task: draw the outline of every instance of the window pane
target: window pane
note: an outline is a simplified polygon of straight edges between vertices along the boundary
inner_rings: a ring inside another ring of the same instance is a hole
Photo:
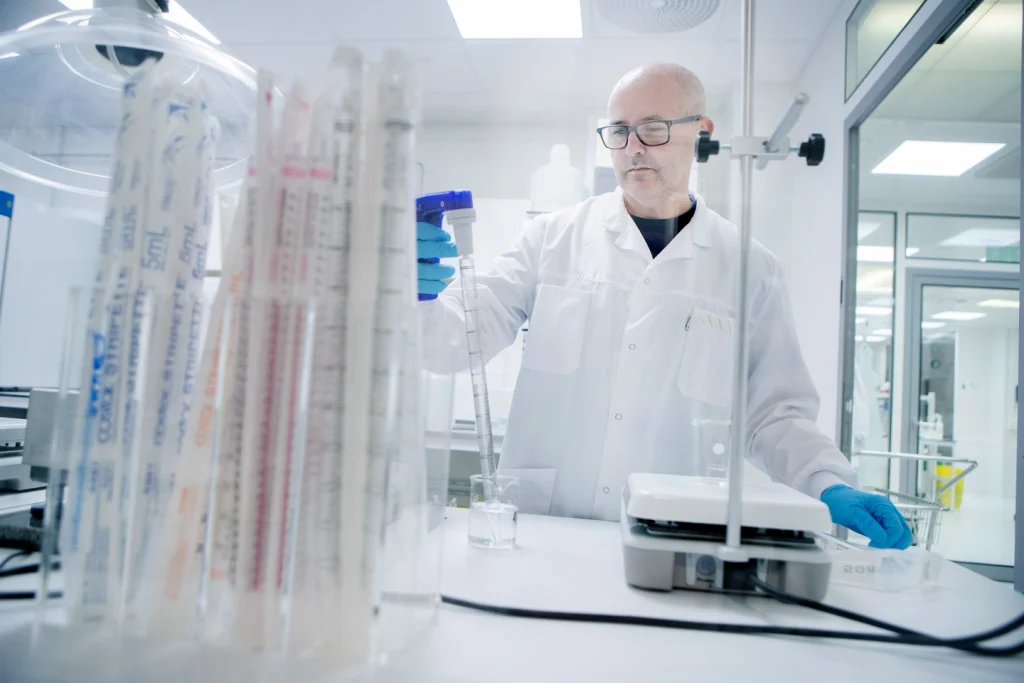
[[[923,0],[862,0],[851,15],[847,22],[846,75],[846,94],[848,98],[893,41],[899,34],[923,3]]]
[[[1008,263],[1020,263],[1020,218],[1011,218],[925,214],[910,213],[907,217],[908,239],[906,257],[917,259],[934,259]]]
[[[859,212],[858,228],[856,306],[852,447],[854,453],[861,451],[889,451],[891,403],[892,347],[896,213],[872,212]],[[868,457],[855,459],[862,485],[888,488],[888,468],[886,459]]]

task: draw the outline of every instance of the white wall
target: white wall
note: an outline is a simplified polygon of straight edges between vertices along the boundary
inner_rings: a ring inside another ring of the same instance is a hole
[[[417,160],[425,166],[423,193],[455,189],[470,189],[476,197],[492,199],[528,199],[532,173],[548,162],[550,148],[560,142],[569,146],[572,165],[583,171],[587,158],[587,145],[596,134],[588,130],[586,118],[576,126],[503,125],[499,124],[425,124],[417,140]]]
[[[844,79],[845,61],[845,21],[857,0],[846,0],[839,8],[797,81],[795,89],[807,93],[811,98],[803,114],[798,131],[810,130],[823,134],[826,140],[826,154],[821,166],[811,167],[793,162],[790,217],[792,228],[790,238],[794,255],[786,271],[798,335],[808,368],[822,400],[818,424],[827,435],[838,436],[837,411],[838,385],[841,360],[839,356],[841,318],[840,279],[844,250],[842,229],[844,209],[843,179],[846,162],[844,155],[845,117]]]

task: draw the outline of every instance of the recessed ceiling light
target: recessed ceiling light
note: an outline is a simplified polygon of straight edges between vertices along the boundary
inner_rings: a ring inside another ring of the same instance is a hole
[[[1020,242],[1019,230],[1003,228],[971,228],[943,240],[940,244],[944,246],[959,247],[998,247],[1011,246]]]
[[[860,342],[861,342],[865,341],[865,337],[862,335],[856,335],[855,337],[855,341]]]
[[[19,56],[19,53],[15,52],[8,52],[6,53],[0,54],[0,59],[5,59]]]
[[[915,247],[907,247],[905,250],[905,256],[910,257],[920,252],[920,249]]]
[[[880,329],[872,331],[872,336],[876,336],[891,337],[892,335],[892,329]]]
[[[969,321],[978,319],[986,316],[986,313],[959,311],[946,311],[930,316],[934,319],[939,320],[962,321]]]
[[[887,341],[889,337],[883,336],[873,335],[869,335],[865,337],[865,341],[870,342],[878,342]]]
[[[921,324],[922,329],[937,329],[945,326],[947,324],[943,322],[924,321]]]
[[[462,37],[466,39],[477,39],[582,38],[582,26],[580,0],[448,0],[448,4]]]
[[[953,142],[906,140],[872,170],[872,174],[889,174],[935,176],[959,176],[1005,146],[1001,143]]]
[[[1019,309],[1020,304],[1019,300],[1009,299],[990,299],[980,302],[976,305],[983,307],[1013,309]]]
[[[859,317],[855,319],[855,324],[863,324],[867,322],[867,318],[865,317]]]
[[[892,311],[892,307],[866,306],[856,306],[856,314],[863,316],[889,316]]]
[[[863,262],[886,263],[892,263],[894,260],[894,248],[887,246],[879,246],[859,245],[857,248],[857,260]]]

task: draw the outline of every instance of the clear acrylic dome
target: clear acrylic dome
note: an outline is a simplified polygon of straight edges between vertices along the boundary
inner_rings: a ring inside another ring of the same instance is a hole
[[[221,125],[214,179],[217,188],[234,184],[244,177],[256,84],[255,70],[220,50],[202,36],[156,15],[128,7],[61,12],[38,19],[0,36],[0,170],[52,188],[93,196],[106,195],[116,133],[121,115],[121,87],[127,76],[149,55],[170,63],[183,84],[197,78],[206,83],[210,109]]]

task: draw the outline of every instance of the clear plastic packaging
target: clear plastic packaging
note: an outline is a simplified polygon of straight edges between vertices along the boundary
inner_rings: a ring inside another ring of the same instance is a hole
[[[870,548],[831,537],[825,537],[825,547],[832,561],[831,583],[836,584],[889,592],[897,592],[912,589],[938,581],[942,563],[941,556],[917,547],[912,547],[905,550]]]

